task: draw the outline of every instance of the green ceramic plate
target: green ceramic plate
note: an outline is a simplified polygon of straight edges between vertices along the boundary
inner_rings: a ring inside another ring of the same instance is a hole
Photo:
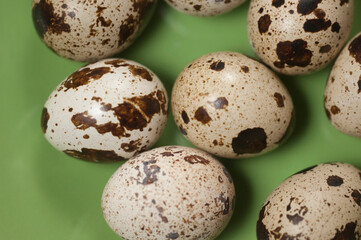
[[[57,84],[83,64],[60,58],[48,49],[40,40],[32,24],[30,0],[23,1],[3,1],[0,10],[0,27],[1,31],[0,50],[0,131],[0,240],[32,239],[41,240],[78,240],[119,239],[106,224],[103,218],[100,205],[102,191],[108,179],[121,163],[101,165],[75,160],[56,150],[45,140],[40,128],[40,117],[43,105],[51,92]],[[361,169],[361,140],[341,134],[334,129],[328,121],[323,108],[323,92],[331,66],[323,70],[307,76],[291,77],[280,76],[292,95],[296,110],[296,126],[292,135],[286,143],[274,151],[262,156],[243,160],[223,160],[234,178],[238,197],[234,216],[226,229],[219,238],[223,240],[256,240],[256,223],[260,207],[267,196],[280,182],[290,175],[308,166],[323,162],[340,161],[351,163]],[[179,13],[167,6],[164,2],[160,2],[149,26],[132,47],[120,56],[140,62],[154,71],[162,79],[170,94],[172,85],[180,71],[192,60],[202,55],[215,51],[237,51],[255,58],[247,37],[246,18],[249,2],[225,15],[209,18],[198,18]],[[166,129],[156,146],[169,145],[190,145],[179,132],[170,116]],[[356,0],[354,25],[350,37],[361,31],[361,2]]]

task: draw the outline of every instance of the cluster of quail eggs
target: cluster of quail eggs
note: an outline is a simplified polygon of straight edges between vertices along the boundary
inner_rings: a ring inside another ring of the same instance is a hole
[[[68,59],[90,63],[70,75],[58,85],[49,97],[42,111],[41,128],[47,140],[57,149],[75,158],[95,162],[111,162],[127,160],[110,178],[104,190],[101,203],[105,220],[118,235],[125,239],[215,239],[230,221],[235,205],[235,190],[232,178],[227,169],[210,154],[220,157],[239,159],[263,154],[276,148],[291,134],[296,114],[291,96],[281,80],[273,71],[289,75],[308,74],[323,68],[339,55],[328,79],[324,97],[325,112],[333,125],[341,132],[361,138],[361,33],[355,37],[342,49],[350,33],[353,16],[353,0],[324,1],[320,0],[251,0],[248,16],[248,34],[252,47],[264,64],[236,52],[215,52],[199,57],[186,66],[175,81],[171,95],[171,104],[175,122],[180,131],[197,149],[179,146],[166,146],[150,150],[162,134],[167,121],[169,100],[167,92],[160,79],[147,67],[131,60],[110,57],[130,46],[146,26],[156,6],[157,0],[115,0],[93,1],[63,0],[33,0],[33,19],[36,30],[44,43],[57,54]],[[261,209],[257,225],[258,240],[279,239],[361,239],[361,171],[350,165],[341,163],[331,163],[316,166],[300,172],[287,179],[272,192]],[[165,0],[168,4],[183,13],[198,16],[212,16],[226,13],[242,4],[245,0]]]

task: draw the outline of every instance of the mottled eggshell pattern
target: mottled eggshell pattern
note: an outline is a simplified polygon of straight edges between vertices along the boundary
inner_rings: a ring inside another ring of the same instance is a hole
[[[352,39],[342,51],[334,65],[327,83],[324,95],[324,105],[327,116],[335,128],[346,134],[357,137],[361,137],[361,33],[360,33]]]
[[[42,129],[48,141],[56,148],[73,157],[85,160],[99,162],[110,162],[129,158],[153,145],[162,133],[167,120],[168,102],[166,90],[157,76],[144,66],[132,61],[121,59],[106,59],[84,67],[75,72],[62,82],[53,92],[48,99],[43,110],[41,121]]]
[[[257,224],[257,239],[262,240],[291,239],[314,240],[357,240],[361,239],[361,171],[351,165],[340,163],[330,163],[328,164],[322,164],[304,170],[292,176],[279,185],[268,197],[259,214],[259,218]]]
[[[202,151],[182,146],[168,146],[151,150],[140,154],[134,157],[121,166],[113,175],[108,182],[104,190],[101,203],[105,219],[111,228],[124,239],[134,240],[189,239],[211,240],[217,237],[226,226],[232,216],[235,205],[235,191],[232,178],[226,168],[218,161]]]
[[[248,14],[248,33],[251,44],[257,55],[268,65],[278,72],[289,75],[306,74],[321,69],[333,60],[337,55],[347,40],[350,32],[353,17],[354,5],[353,0],[336,0],[332,1],[320,0],[252,0],[250,6]]]
[[[240,5],[246,1],[244,0],[196,0],[198,1],[190,0],[165,0],[169,5],[179,11],[190,15],[199,16],[213,16],[222,14],[228,12],[232,10]]]
[[[172,106],[174,119],[181,132],[196,146],[215,155],[228,158],[238,158],[252,156],[263,153],[275,148],[283,141],[290,131],[291,121],[293,117],[293,102],[287,90],[278,77],[270,70],[262,64],[239,53],[229,52],[217,52],[200,57],[187,66],[179,75],[172,90]]]
[[[36,29],[39,35],[45,44],[60,56],[73,60],[91,62],[114,55],[131,45],[136,37],[145,26],[153,11],[156,4],[156,0],[114,0],[92,1],[66,0],[33,0],[32,9],[33,21]]]

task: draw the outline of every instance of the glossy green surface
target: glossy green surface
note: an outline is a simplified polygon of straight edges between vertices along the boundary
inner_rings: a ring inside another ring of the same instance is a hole
[[[0,27],[1,31],[0,50],[0,131],[0,239],[9,240],[27,239],[46,240],[74,240],[119,239],[104,222],[100,206],[100,200],[103,188],[111,175],[121,164],[94,164],[73,159],[54,149],[44,138],[40,128],[40,117],[43,105],[51,92],[57,84],[83,64],[70,61],[59,57],[45,47],[36,34],[31,18],[31,1],[5,1],[0,8]],[[334,129],[328,121],[323,108],[323,91],[331,66],[321,71],[307,76],[290,77],[280,76],[292,95],[296,111],[296,126],[294,132],[286,143],[274,151],[262,156],[243,160],[221,160],[229,169],[235,181],[238,197],[234,217],[229,225],[219,238],[223,240],[256,240],[256,224],[258,213],[263,202],[270,192],[283,180],[290,175],[308,166],[323,162],[340,161],[351,163],[361,169],[361,140],[341,134]],[[172,85],[178,74],[190,61],[206,53],[225,50],[237,51],[255,58],[247,38],[246,18],[248,2],[230,13],[218,17],[208,18],[199,18],[184,15],[173,10],[161,1],[149,26],[130,49],[119,55],[139,62],[153,70],[164,83],[170,93]],[[190,145],[179,132],[170,116],[165,133],[156,145]],[[350,37],[361,31],[361,2],[356,0],[354,25]]]

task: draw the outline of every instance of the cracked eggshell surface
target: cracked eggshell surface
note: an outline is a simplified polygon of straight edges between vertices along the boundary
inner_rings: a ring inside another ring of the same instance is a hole
[[[238,158],[252,156],[264,153],[278,146],[292,130],[291,125],[293,117],[293,102],[286,88],[277,76],[270,70],[262,64],[239,53],[227,52],[216,52],[201,57],[192,62],[179,74],[172,91],[172,106],[174,119],[177,125],[186,138],[196,146],[210,153],[227,158]]]
[[[56,148],[71,156],[85,160],[99,162],[105,162],[116,161],[129,158],[153,145],[161,135],[167,120],[168,102],[166,90],[157,76],[144,66],[132,61],[121,59],[106,59],[84,67],[75,72],[62,82],[51,94],[44,107],[41,120],[42,129],[48,141]]]
[[[337,55],[347,40],[350,32],[353,17],[354,5],[353,0],[337,0],[333,1],[319,0],[301,0],[297,1],[285,0],[253,0],[251,2],[248,14],[248,33],[251,44],[257,55],[268,65],[278,72],[289,75],[306,74],[321,69],[333,60]]]
[[[177,10],[186,14],[197,16],[204,16],[202,17],[219,15],[230,11],[242,4],[246,0],[200,0],[196,1],[190,0],[165,0],[170,6]]]
[[[361,33],[360,33],[352,39],[342,51],[334,65],[326,85],[324,96],[324,105],[327,116],[334,127],[340,131],[346,134],[357,137],[361,137]]]
[[[337,163],[331,163],[327,164],[322,164],[304,170],[292,176],[279,185],[268,197],[260,212],[257,224],[257,236],[258,240],[271,239],[356,239],[361,239],[361,171],[349,164]]]
[[[105,219],[111,228],[124,239],[147,239],[151,240],[168,239],[200,239],[204,240],[215,239],[226,226],[232,216],[235,202],[235,191],[232,178],[226,168],[218,161],[204,152],[196,149],[180,146],[169,146],[155,149],[142,153],[130,159],[115,172],[109,180],[103,192],[101,204]]]
[[[45,44],[60,56],[77,61],[93,62],[97,60],[111,56],[123,50],[132,44],[136,37],[145,26],[152,13],[157,1],[155,0],[115,0],[93,1],[65,0],[33,0],[32,8],[33,20],[36,29],[39,35]]]

